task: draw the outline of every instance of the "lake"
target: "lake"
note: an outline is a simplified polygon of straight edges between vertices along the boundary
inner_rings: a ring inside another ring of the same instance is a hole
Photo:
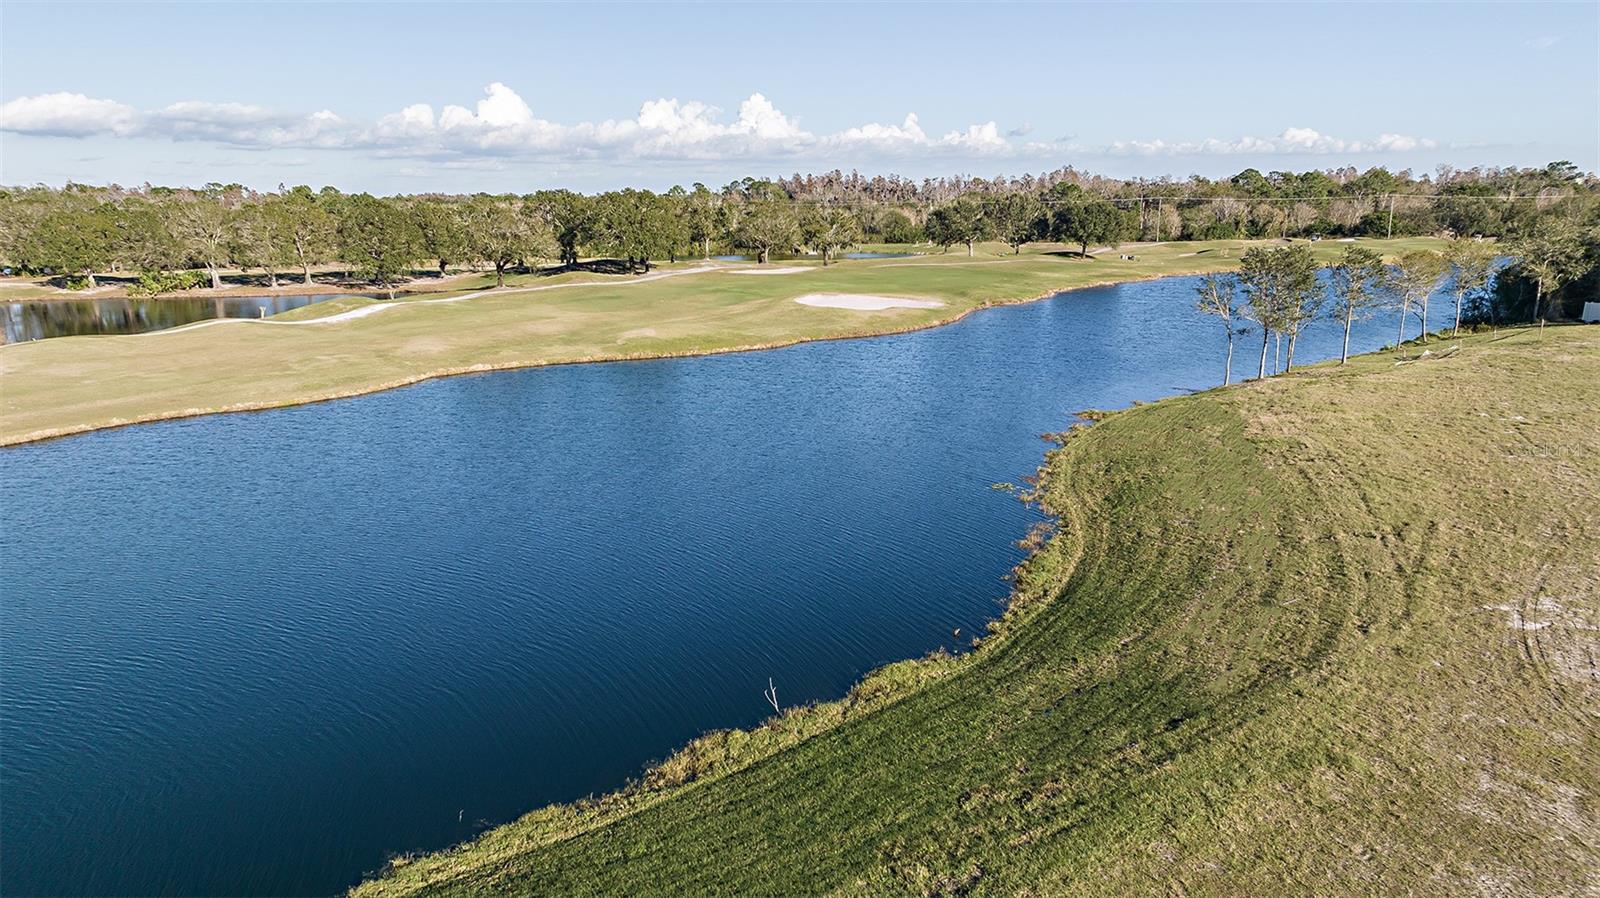
[[[1049,301],[984,310],[949,326],[901,335],[702,358],[565,366],[439,380],[371,396],[262,413],[205,417],[108,431],[0,451],[0,720],[5,894],[334,894],[400,851],[440,848],[541,805],[612,789],[702,731],[763,720],[768,676],[784,705],[840,697],[864,672],[889,661],[962,646],[1001,610],[1017,546],[1036,514],[990,485],[1031,474],[1048,446],[1037,435],[1064,429],[1082,408],[1115,408],[1221,382],[1222,326],[1193,311],[1193,277],[1062,293]],[[1319,322],[1301,340],[1302,361],[1338,355],[1338,327]],[[1355,348],[1373,349],[1394,335],[1393,314],[1358,327]],[[1237,373],[1252,371],[1253,342],[1242,338]]]
[[[221,317],[254,318],[272,315],[326,300],[354,295],[346,293],[296,295],[246,295],[206,297],[148,298],[118,298],[0,302],[0,342],[11,343],[64,336],[139,333],[170,328],[198,321]]]

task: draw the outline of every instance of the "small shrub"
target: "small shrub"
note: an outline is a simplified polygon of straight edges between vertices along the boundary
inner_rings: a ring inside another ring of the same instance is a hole
[[[164,293],[179,292],[198,288],[209,282],[205,273],[197,270],[171,272],[151,271],[140,271],[137,282],[128,288],[131,294],[151,296]]]

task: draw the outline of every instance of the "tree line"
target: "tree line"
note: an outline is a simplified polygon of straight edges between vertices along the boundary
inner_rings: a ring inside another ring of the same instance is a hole
[[[1600,182],[1565,162],[1539,169],[1492,169],[1418,179],[1380,169],[1263,174],[1251,169],[1221,181],[1116,180],[1078,174],[1071,169],[1018,179],[946,179],[922,182],[832,174],[769,181],[747,178],[714,190],[700,183],[659,193],[631,188],[590,195],[560,189],[517,194],[375,196],[298,186],[260,194],[236,184],[192,188],[67,186],[0,189],[0,260],[17,272],[54,274],[89,288],[103,272],[137,275],[136,291],[153,293],[220,284],[223,269],[259,270],[273,287],[291,270],[309,285],[314,269],[333,265],[390,291],[420,264],[443,273],[453,266],[492,268],[500,285],[508,273],[553,263],[572,267],[583,257],[617,259],[630,270],[647,270],[652,263],[736,250],[766,263],[774,253],[808,250],[829,264],[839,251],[862,242],[964,246],[970,256],[980,241],[1000,241],[1016,252],[1039,240],[1067,243],[1086,256],[1091,246],[1141,240],[1455,233],[1523,238],[1556,221],[1591,225],[1600,218]],[[1533,311],[1567,280],[1541,278],[1534,291]]]
[[[1236,272],[1205,275],[1198,283],[1196,309],[1219,320],[1227,335],[1224,384],[1232,383],[1235,338],[1257,330],[1261,338],[1257,378],[1267,377],[1270,350],[1273,372],[1292,370],[1298,337],[1309,322],[1328,318],[1343,327],[1340,364],[1347,363],[1353,326],[1386,309],[1399,311],[1395,347],[1405,344],[1407,323],[1414,320],[1422,343],[1433,334],[1429,308],[1434,297],[1447,286],[1451,301],[1449,330],[1458,335],[1463,324],[1498,323],[1504,315],[1504,280],[1532,278],[1536,291],[1527,318],[1560,317],[1560,289],[1578,282],[1600,280],[1600,231],[1582,229],[1566,218],[1542,219],[1527,235],[1503,247],[1464,237],[1450,241],[1443,252],[1422,249],[1405,252],[1388,265],[1377,252],[1362,246],[1349,246],[1324,280],[1308,243],[1247,249]],[[1498,272],[1498,253],[1510,251],[1517,259]]]

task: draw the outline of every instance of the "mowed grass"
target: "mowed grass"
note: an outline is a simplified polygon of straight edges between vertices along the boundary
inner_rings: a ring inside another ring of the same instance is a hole
[[[791,710],[758,730],[704,736],[621,794],[544,809],[449,852],[399,862],[356,895],[1102,896],[1107,895],[1591,895],[1600,869],[1600,328],[1566,327],[1462,339],[1459,353],[1397,365],[1391,353],[1132,408],[1067,438],[1042,467],[1037,496],[1061,525],[1019,572],[1013,606],[974,653],[891,665],[836,703]]]
[[[370,392],[447,374],[567,362],[696,354],[905,330],[935,324],[988,304],[1025,300],[1076,286],[1233,267],[1246,242],[1224,241],[1123,248],[1138,259],[1124,262],[1114,250],[1090,261],[1059,254],[1061,247],[1040,246],[1014,257],[1006,248],[988,244],[971,260],[961,250],[918,258],[844,261],[825,268],[816,263],[784,262],[772,267],[805,267],[801,273],[766,275],[731,274],[742,265],[707,271],[696,263],[677,263],[652,279],[579,273],[550,277],[525,277],[487,295],[452,303],[423,301],[482,288],[489,277],[463,279],[454,293],[413,296],[366,317],[290,327],[279,321],[237,321],[141,335],[69,337],[0,347],[0,445],[130,423],[214,412],[268,408]],[[810,292],[874,293],[934,298],[946,303],[942,308],[864,312],[801,306],[791,300]],[[280,316],[283,322],[323,317],[370,301],[350,300]],[[1370,241],[1390,253],[1437,240]],[[1326,241],[1315,245],[1320,259],[1333,261],[1346,244]]]

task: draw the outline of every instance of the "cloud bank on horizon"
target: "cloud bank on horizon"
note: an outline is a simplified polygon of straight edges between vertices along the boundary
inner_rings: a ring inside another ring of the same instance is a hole
[[[0,105],[0,131],[64,139],[102,137],[196,141],[249,150],[302,149],[358,151],[385,157],[447,159],[543,158],[639,160],[826,159],[840,152],[868,152],[888,158],[1023,158],[1070,152],[1115,156],[1339,155],[1408,152],[1438,147],[1436,140],[1390,133],[1367,139],[1338,138],[1310,128],[1290,127],[1274,137],[1211,138],[1197,141],[1124,140],[1098,146],[1025,139],[1032,129],[1028,124],[1002,132],[994,120],[933,136],[923,129],[916,114],[907,114],[899,124],[869,123],[821,135],[807,130],[760,93],[751,93],[730,120],[719,108],[702,102],[663,98],[644,102],[633,118],[564,124],[541,119],[514,89],[495,81],[474,106],[413,104],[373,121],[353,121],[326,109],[307,114],[280,112],[252,104],[182,101],[146,111],[118,101],[65,91],[20,97]]]

